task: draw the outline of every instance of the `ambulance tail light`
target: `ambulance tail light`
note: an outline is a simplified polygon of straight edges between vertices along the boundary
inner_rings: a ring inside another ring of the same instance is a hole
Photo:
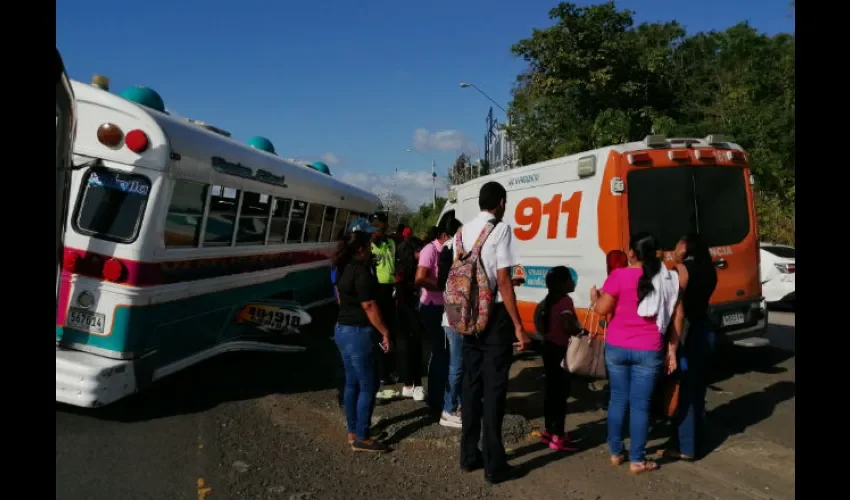
[[[607,254],[606,258],[607,270],[608,275],[615,269],[624,268],[628,266],[628,259],[626,253],[622,251],[618,250],[613,250]]]
[[[650,162],[652,157],[647,153],[634,153],[627,156],[629,164],[633,165],[646,164]]]
[[[743,152],[741,151],[734,150],[730,151],[727,151],[726,154],[728,160],[731,161],[743,161],[745,160],[745,156]]]

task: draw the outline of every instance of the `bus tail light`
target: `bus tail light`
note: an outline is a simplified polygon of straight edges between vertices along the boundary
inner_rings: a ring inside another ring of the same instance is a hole
[[[110,123],[104,123],[97,129],[97,138],[100,143],[111,148],[116,148],[120,146],[124,136],[123,132],[117,125]]]
[[[82,259],[78,254],[74,253],[66,253],[63,257],[63,263],[62,265],[63,269],[71,273],[78,273],[80,265]]]
[[[606,255],[607,272],[609,275],[614,269],[624,268],[628,266],[628,258],[625,252],[618,250],[613,250]]]
[[[125,143],[130,150],[138,154],[144,152],[148,148],[149,144],[148,138],[144,132],[140,130],[133,130],[128,132],[125,139]]]
[[[649,163],[652,159],[648,153],[636,153],[634,154],[629,154],[627,158],[630,164],[633,165]]]
[[[123,263],[114,258],[107,261],[106,262],[103,267],[102,274],[106,280],[114,282],[120,282],[126,279],[127,270]]]

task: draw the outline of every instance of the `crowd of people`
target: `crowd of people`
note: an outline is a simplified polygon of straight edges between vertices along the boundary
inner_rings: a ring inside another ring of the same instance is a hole
[[[441,426],[460,429],[460,467],[466,471],[483,469],[487,482],[496,483],[522,476],[522,470],[508,464],[502,437],[509,373],[515,352],[530,349],[532,342],[520,319],[511,271],[520,264],[513,247],[511,227],[503,221],[508,193],[498,182],[489,182],[480,187],[478,216],[462,223],[447,214],[421,240],[402,224],[390,235],[385,213],[353,221],[342,236],[333,264],[332,279],[339,302],[339,314],[334,337],[343,361],[339,401],[345,412],[349,443],[354,451],[387,452],[390,447],[370,434],[373,409],[378,398],[404,397],[425,403]],[[659,241],[650,233],[633,234],[627,254],[628,266],[612,271],[600,289],[591,288],[591,312],[609,318],[605,333],[605,358],[610,398],[608,406],[608,442],[611,464],[618,466],[628,461],[631,472],[637,474],[658,469],[657,463],[645,456],[651,403],[658,381],[666,374],[678,373],[681,381],[673,441],[658,454],[688,461],[697,458],[703,424],[705,394],[714,336],[706,310],[718,278],[707,247],[696,234],[684,236],[675,249],[676,267],[670,271],[662,264]],[[566,417],[572,377],[564,361],[571,342],[585,331],[570,296],[576,286],[568,266],[555,266],[548,271],[545,282],[548,291],[535,316],[535,328],[543,341],[534,347],[542,353],[544,372],[544,425],[540,439],[556,452],[576,452],[580,438],[567,431]],[[623,448],[624,426],[629,425],[630,450]],[[427,374],[423,374],[423,347],[429,348]],[[400,383],[400,392],[388,388]]]

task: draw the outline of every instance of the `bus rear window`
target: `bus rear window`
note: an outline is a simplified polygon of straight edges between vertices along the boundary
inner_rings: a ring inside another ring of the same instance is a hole
[[[150,181],[144,176],[119,172],[103,168],[92,168],[84,179],[76,215],[74,220],[76,228],[79,232],[106,240],[124,243],[134,242],[138,234],[151,186]]]

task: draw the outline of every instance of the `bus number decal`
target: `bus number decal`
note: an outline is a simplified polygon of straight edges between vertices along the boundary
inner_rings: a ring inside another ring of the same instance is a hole
[[[576,191],[568,200],[563,200],[563,195],[559,193],[554,195],[549,201],[545,203],[535,196],[522,199],[517,205],[515,212],[514,219],[516,226],[513,230],[516,238],[523,241],[531,240],[536,237],[541,227],[545,215],[546,219],[546,239],[556,239],[558,236],[561,218],[561,214],[566,214],[566,238],[576,238],[579,214],[582,195],[582,191]]]

